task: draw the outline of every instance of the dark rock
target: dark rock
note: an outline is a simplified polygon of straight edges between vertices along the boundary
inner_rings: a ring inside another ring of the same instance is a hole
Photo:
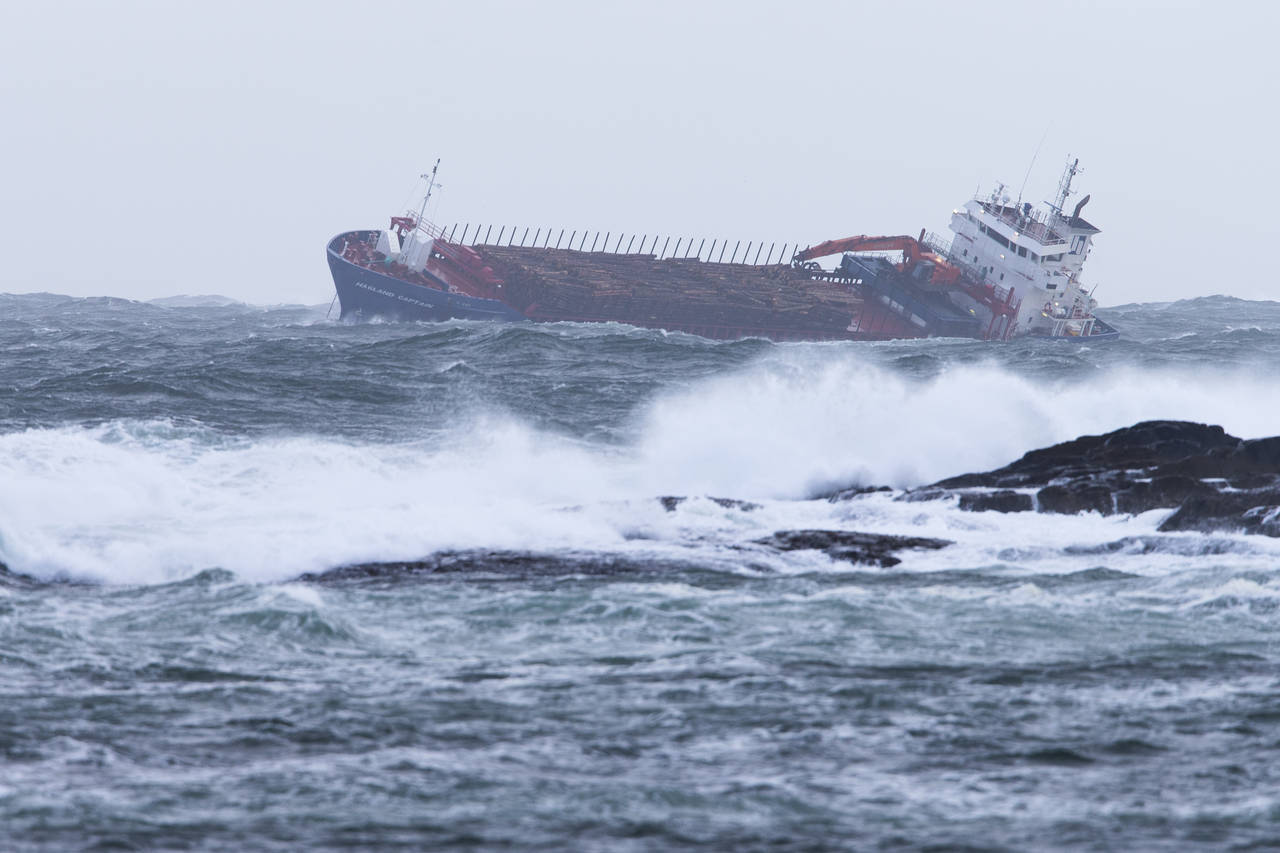
[[[857,486],[830,492],[826,492],[813,495],[809,498],[814,500],[825,499],[832,503],[845,501],[868,494],[888,492],[893,490],[888,486]]]
[[[305,573],[296,579],[301,582],[323,583],[424,581],[461,575],[474,575],[503,580],[527,580],[541,578],[558,578],[568,575],[601,576],[609,577],[653,574],[689,568],[682,563],[591,552],[550,554],[529,552],[476,549],[472,550],[439,552],[416,560],[370,562],[346,565],[318,572]]]
[[[1159,467],[1162,474],[1183,475],[1195,478],[1223,478],[1233,482],[1238,478],[1248,478],[1255,481],[1261,475],[1280,476],[1280,436],[1246,441],[1238,440],[1236,445],[1218,448],[1200,455],[1195,455],[1165,463]]]
[[[921,502],[939,500],[945,499],[951,497],[953,493],[950,489],[935,486],[906,491],[893,500],[901,502]]]
[[[1241,490],[1253,490],[1267,488],[1277,483],[1278,479],[1277,475],[1271,475],[1264,473],[1240,473],[1225,479],[1224,483],[1231,488]],[[1223,484],[1218,484],[1214,490],[1220,490]]]
[[[1089,511],[1095,511],[1107,516],[1115,512],[1115,502],[1111,489],[1103,485],[1087,484],[1051,485],[1040,490],[1036,495],[1036,504],[1041,512],[1072,514]]]
[[[726,509],[739,509],[743,511],[751,511],[761,508],[760,504],[736,499],[712,497],[708,496],[709,500]],[[667,512],[673,512],[689,498],[682,496],[662,496],[657,499]]]
[[[1032,511],[1035,507],[1031,495],[1006,489],[992,492],[971,492],[961,493],[959,497],[959,509],[969,511],[993,511],[1006,513]]]
[[[1155,508],[1178,506],[1189,497],[1207,495],[1217,493],[1216,489],[1200,480],[1181,475],[1170,475],[1152,478],[1151,480],[1134,482],[1115,493],[1115,507],[1118,512],[1136,514]]]
[[[91,586],[96,584],[85,580],[62,575],[49,579],[44,579],[12,570],[4,563],[0,561],[0,588],[21,589],[33,589],[53,585],[78,586]]]
[[[1232,529],[1271,536],[1280,536],[1280,487],[1260,490],[1219,492],[1193,496],[1184,501],[1175,512],[1160,525],[1159,530],[1164,532],[1189,530],[1208,531]]]
[[[1227,434],[1221,427],[1179,421],[1149,421],[1099,436],[1084,436],[1058,445],[1029,452],[1012,464],[989,472],[964,474],[903,495],[901,500],[930,500],[958,494],[962,509],[998,509],[1005,506],[1025,508],[1012,489],[1038,488],[1035,503],[1039,511],[1057,513],[1137,513],[1164,508],[1176,509],[1160,530],[1234,530],[1280,537],[1280,437],[1245,440]],[[969,490],[981,487],[1000,491],[981,493]]]
[[[963,475],[941,481],[935,486],[951,489],[979,486],[994,488],[1012,488],[1047,485],[1052,481],[1136,469],[1149,469],[1157,466],[1185,462],[1189,457],[1217,452],[1226,456],[1247,442],[1226,434],[1222,427],[1178,421],[1149,421],[1099,436],[1085,436],[1050,447],[1031,451],[1010,465],[985,473]],[[1203,473],[1199,477],[1216,475]]]
[[[893,553],[904,549],[940,549],[953,543],[948,540],[846,531],[814,530],[777,531],[768,538],[756,540],[756,543],[774,548],[780,551],[811,550],[822,550],[832,558],[857,563],[866,563],[888,568],[901,562]]]
[[[731,509],[738,509],[747,512],[753,511],[761,508],[760,504],[748,501],[728,498],[707,497],[722,508]]]

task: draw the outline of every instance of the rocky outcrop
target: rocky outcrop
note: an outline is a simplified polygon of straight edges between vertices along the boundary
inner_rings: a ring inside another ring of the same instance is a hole
[[[960,508],[969,511],[983,511],[1014,512],[1029,511],[1035,509],[1033,497],[1029,494],[1007,489],[1003,489],[992,492],[962,493],[959,498]],[[946,495],[945,490],[941,490],[941,496]]]
[[[736,509],[746,512],[754,511],[761,508],[760,504],[752,502],[730,498],[708,496],[706,498],[724,509]],[[662,496],[657,499],[667,512],[673,512],[689,498],[682,496]]]
[[[30,575],[11,570],[5,563],[0,562],[0,588],[21,589],[27,589],[45,586],[51,583],[55,583],[71,585],[78,585],[83,582],[74,581],[64,577],[57,578],[52,581],[43,580]]]
[[[425,581],[467,575],[484,576],[496,580],[521,580],[572,575],[614,577],[656,575],[698,566],[677,559],[665,560],[643,555],[609,554],[592,551],[548,553],[477,549],[460,551],[442,551],[414,560],[357,563],[300,575],[299,582],[330,584],[376,582]],[[952,544],[946,540],[842,531],[816,530],[787,530],[752,543],[781,551],[820,550],[837,559],[886,567],[902,562],[893,553],[911,549],[937,549]]]
[[[1175,512],[1161,524],[1160,531],[1192,530],[1207,531],[1233,529],[1280,538],[1280,488],[1273,488],[1235,492],[1227,491],[1192,497],[1183,502]]]
[[[345,565],[323,571],[304,573],[296,580],[313,583],[338,583],[372,581],[426,580],[464,575],[483,576],[498,580],[525,580],[546,577],[559,577],[568,574],[591,576],[623,576],[655,574],[686,566],[678,562],[595,552],[553,553],[475,549],[458,551],[441,551],[413,560],[368,562]]]
[[[777,532],[766,538],[755,540],[757,544],[764,545],[780,551],[821,550],[832,558],[856,563],[878,565],[882,567],[894,566],[902,561],[893,554],[899,551],[913,549],[936,550],[952,544],[949,540],[846,531],[816,530],[787,530]]]
[[[960,509],[972,511],[1071,513],[1094,511],[1105,515],[1163,509],[1172,511],[1159,527],[1160,531],[1239,531],[1280,537],[1280,437],[1247,441],[1227,434],[1221,427],[1180,421],[1149,421],[1102,435],[1088,436],[1030,452],[1009,465],[987,472],[966,474],[897,495],[893,500],[921,502],[955,498]],[[438,553],[420,560],[350,565],[322,573],[303,575],[301,580],[327,582],[444,575],[463,572],[518,578],[562,575],[567,571],[588,575],[614,575],[657,572],[684,564],[657,561],[644,556],[585,554],[544,554],[479,550]],[[953,543],[940,539],[824,529],[781,530],[751,543],[780,552],[820,551],[837,560],[887,567],[899,564],[901,551],[941,549]],[[858,487],[810,496],[835,502],[855,499],[889,491],[888,487]],[[729,498],[707,498],[725,509],[752,512],[761,508],[760,504]],[[656,498],[665,511],[676,513],[689,498],[674,495]],[[1126,539],[1099,547],[1112,550],[1131,547],[1136,540]],[[0,583],[15,579],[0,563]]]
[[[1149,421],[1102,435],[1088,436],[1030,452],[1004,468],[950,478],[908,494],[915,500],[958,495],[960,509],[1065,513],[1095,511],[1102,514],[1139,513],[1158,508],[1176,509],[1160,530],[1238,530],[1280,537],[1280,437],[1245,440],[1227,434],[1222,427],[1179,421]]]
[[[867,494],[892,491],[890,486],[857,486],[831,491],[820,492],[809,496],[811,500],[825,499],[832,503],[836,503]]]

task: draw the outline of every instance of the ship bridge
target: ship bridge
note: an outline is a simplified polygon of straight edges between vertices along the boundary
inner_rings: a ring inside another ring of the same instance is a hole
[[[1022,304],[1017,323],[1024,330],[1045,326],[1061,315],[1089,314],[1092,307],[1091,295],[1079,281],[1082,267],[1100,230],[1080,216],[1080,211],[1090,198],[1086,195],[1069,214],[1063,211],[1077,167],[1072,161],[1063,176],[1056,201],[1038,209],[1018,199],[1012,203],[1001,185],[986,197],[976,197],[952,212],[951,228],[955,236],[949,248],[949,257],[992,285],[1008,288]]]

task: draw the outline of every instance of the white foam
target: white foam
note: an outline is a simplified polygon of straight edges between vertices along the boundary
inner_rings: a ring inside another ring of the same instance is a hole
[[[953,502],[897,503],[884,496],[837,504],[797,499],[818,489],[860,482],[913,486],[955,474],[1003,465],[1029,449],[1151,418],[1179,418],[1220,423],[1239,436],[1266,435],[1280,422],[1280,378],[1127,371],[1099,375],[1074,385],[1035,382],[990,365],[954,367],[927,381],[913,381],[874,366],[847,347],[801,347],[776,350],[743,370],[659,396],[636,416],[634,445],[619,449],[579,443],[540,432],[510,418],[473,423],[420,445],[355,444],[316,436],[234,441],[160,421],[27,431],[0,435],[0,558],[17,571],[143,583],[169,580],[219,566],[252,580],[276,580],[349,562],[417,558],[445,548],[565,549],[692,556],[718,564],[763,561],[783,570],[839,568],[820,554],[776,556],[739,547],[780,528],[838,527],[954,538],[955,547],[911,557],[911,565],[927,569],[1002,563],[1010,552],[1044,572],[1100,564],[1102,557],[1060,558],[1062,547],[1154,534],[1161,512],[1132,519],[959,512]],[[1153,563],[1143,555],[1116,554],[1105,561],[1125,570]],[[759,501],[756,511],[718,505],[700,494]],[[653,498],[667,494],[696,496],[669,514]],[[1162,566],[1197,559],[1162,556]]]
[[[788,350],[739,373],[700,383],[687,391],[658,399],[648,413],[640,449],[651,465],[669,475],[668,488],[790,498],[853,482],[907,487],[1006,464],[1028,450],[1153,419],[1182,419],[1218,424],[1242,438],[1274,434],[1280,419],[1280,378],[1241,374],[1198,375],[1179,372],[1120,370],[1082,381],[1077,376],[1042,382],[1017,376],[993,365],[952,367],[933,379],[916,383],[833,348],[808,347]]]
[[[15,569],[40,575],[66,574],[128,582],[167,580],[217,565],[253,579],[277,578],[353,561],[413,558],[443,548],[608,547],[618,543],[618,531],[561,508],[583,500],[599,501],[611,495],[608,479],[599,478],[600,457],[516,427],[496,425],[485,433],[461,436],[445,451],[401,446],[355,445],[313,438],[292,438],[229,446],[152,440],[153,425],[144,425],[120,439],[118,428],[39,430],[0,436],[0,478],[7,486],[0,498],[0,557]]]
[[[322,595],[315,587],[298,583],[288,583],[278,586],[277,590],[280,594],[316,609],[324,608],[324,600]]]

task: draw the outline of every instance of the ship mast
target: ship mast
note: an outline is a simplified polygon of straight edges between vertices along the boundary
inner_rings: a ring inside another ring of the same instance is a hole
[[[431,196],[433,189],[437,186],[436,181],[436,177],[440,162],[440,158],[438,158],[430,174],[423,174],[419,177],[428,181],[428,185],[427,190],[422,202],[418,219],[417,220],[417,227],[421,227],[425,214],[425,210]]]
[[[1078,165],[1079,160],[1076,158],[1068,164],[1060,180],[1058,195],[1052,209],[1060,216],[1062,216],[1067,199],[1071,193],[1071,184],[1075,175],[1079,172]]]

